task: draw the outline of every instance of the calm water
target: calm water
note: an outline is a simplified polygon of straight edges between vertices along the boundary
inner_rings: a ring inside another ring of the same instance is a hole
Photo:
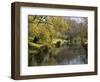
[[[58,48],[56,52],[54,52],[58,55],[55,56],[56,63],[60,65],[74,64],[87,64],[87,55],[85,49],[81,46],[74,46],[70,47],[64,47]]]
[[[80,46],[75,45],[73,46],[64,46],[57,48],[56,47],[54,51],[52,51],[52,54],[48,53],[46,55],[43,51],[40,53],[35,55],[33,54],[31,58],[31,61],[29,66],[41,66],[56,65],[72,65],[76,64],[74,65],[79,64],[87,64],[88,63],[87,60],[87,54],[85,49],[80,45]],[[40,63],[37,63],[38,62]]]

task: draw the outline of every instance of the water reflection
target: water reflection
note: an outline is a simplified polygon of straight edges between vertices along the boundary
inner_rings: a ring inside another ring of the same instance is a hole
[[[62,47],[56,50],[58,51],[54,52],[58,55],[55,56],[55,58],[57,62],[57,64],[63,65],[76,64],[87,64],[88,63],[87,60],[87,55],[86,51],[81,45],[79,46],[80,45],[76,46],[77,45],[69,47],[68,46]]]
[[[83,64],[87,64],[88,62],[87,61],[87,57],[88,59],[87,54],[86,49],[85,49],[80,45],[74,45],[70,46],[64,45],[66,46],[61,46],[57,48],[53,48],[55,49],[51,50],[51,52],[52,53],[48,52],[47,48],[45,51],[43,47],[39,50],[41,51],[34,51],[36,50],[32,51],[32,53],[30,57],[29,55],[30,59],[29,62],[30,62],[29,66],[41,66],[56,65],[70,65]]]

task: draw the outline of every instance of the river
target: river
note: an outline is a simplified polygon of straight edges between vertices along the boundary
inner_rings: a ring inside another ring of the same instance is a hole
[[[75,46],[77,45],[74,46],[70,46],[72,47],[68,46],[58,48],[55,52],[56,56],[55,55],[56,64],[59,65],[66,65],[79,64],[87,64],[88,63],[87,60],[87,54],[85,49],[81,46]]]

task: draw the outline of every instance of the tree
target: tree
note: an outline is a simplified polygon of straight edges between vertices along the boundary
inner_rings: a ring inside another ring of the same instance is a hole
[[[35,16],[29,15],[29,19],[28,23],[29,21],[28,30],[29,28],[28,33],[29,37],[33,37],[33,38],[37,37],[41,38],[38,40],[38,43],[41,43],[46,45],[51,46],[52,44],[53,39],[56,38],[63,37],[65,33],[68,29],[68,24],[66,20],[65,21],[64,17],[61,17],[57,16],[59,17],[49,16]]]

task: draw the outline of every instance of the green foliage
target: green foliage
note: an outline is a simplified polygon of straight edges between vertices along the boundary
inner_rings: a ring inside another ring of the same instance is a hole
[[[45,17],[43,16],[38,17],[40,16],[29,16],[29,30],[28,34],[29,32],[29,37],[33,37],[33,39],[35,35],[36,36],[40,37],[39,41],[37,42],[45,45],[49,45],[47,46],[50,47],[52,46],[52,42],[54,38],[62,37],[65,32],[67,31],[68,27],[68,25],[64,18],[65,17],[48,17],[50,16],[46,17],[46,19],[43,18]],[[39,21],[42,21],[42,22],[39,23]],[[42,20],[46,20],[44,21]]]
[[[35,50],[39,49],[42,45],[43,44],[39,45],[41,44],[37,44],[30,42],[28,42],[29,48],[31,50]]]

